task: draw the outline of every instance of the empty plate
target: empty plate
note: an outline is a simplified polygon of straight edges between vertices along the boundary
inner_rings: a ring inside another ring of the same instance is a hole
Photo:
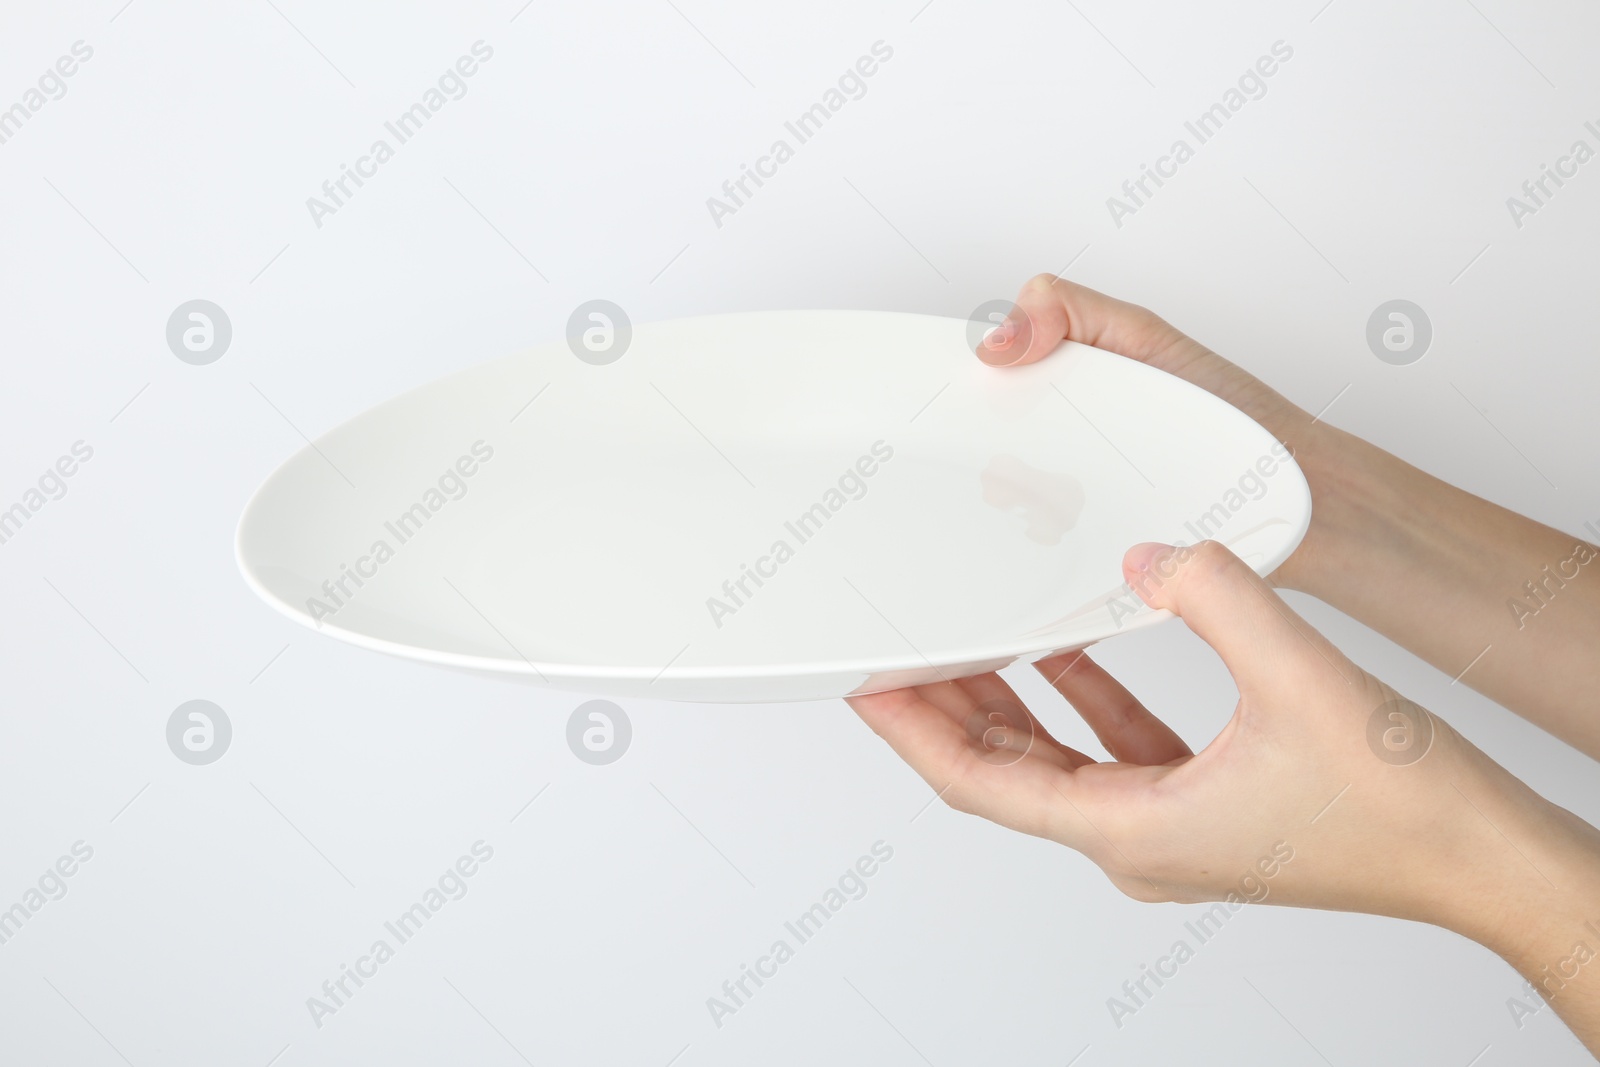
[[[435,664],[599,694],[727,703],[823,699],[969,675],[1075,648],[1160,619],[1123,584],[1119,561],[1136,542],[1221,540],[1262,574],[1279,565],[1301,540],[1311,514],[1307,483],[1281,443],[1236,409],[1177,378],[1074,342],[1027,368],[990,368],[973,356],[974,324],[964,319],[856,311],[785,311],[696,318],[597,332],[468,369],[390,400],[332,430],[273,472],[247,505],[237,533],[237,560],[250,587],[289,618],[354,645]]]

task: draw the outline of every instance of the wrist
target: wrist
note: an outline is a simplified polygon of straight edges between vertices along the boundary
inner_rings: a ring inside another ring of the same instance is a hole
[[[1592,951],[1600,954],[1600,847],[1595,830],[1564,809],[1548,804],[1539,821],[1544,825],[1523,837],[1518,845],[1526,855],[1519,869],[1508,870],[1499,887],[1498,899],[1480,901],[1462,932],[1496,952],[1524,972],[1536,971],[1559,955],[1570,954],[1575,941],[1587,941]]]
[[[1312,499],[1312,516],[1306,535],[1293,554],[1273,575],[1273,584],[1320,596],[1354,561],[1359,537],[1371,532],[1373,524],[1387,507],[1385,487],[1375,455],[1383,454],[1360,438],[1305,416],[1292,431],[1279,434],[1289,448],[1306,479]]]
[[[1535,803],[1494,804],[1474,796],[1484,821],[1492,821],[1501,846],[1479,857],[1451,901],[1442,905],[1438,923],[1479,943],[1510,963],[1549,1001],[1579,984],[1593,992],[1600,987],[1600,833],[1575,815],[1528,792]]]
[[[1558,834],[1550,844],[1565,851],[1567,861],[1550,874],[1550,881],[1507,892],[1498,914],[1484,914],[1468,934],[1510,964],[1592,1052],[1600,1056],[1600,866],[1592,828],[1582,824],[1581,829]],[[1575,822],[1582,822],[1562,811]]]

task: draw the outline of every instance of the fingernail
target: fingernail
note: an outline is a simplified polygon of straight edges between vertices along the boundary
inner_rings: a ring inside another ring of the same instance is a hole
[[[980,349],[994,349],[1004,347],[1015,334],[1015,326],[1008,317],[985,333],[980,345]]]
[[[1026,352],[1010,350],[1019,333],[1018,323],[1008,317],[986,335],[976,351],[981,361],[991,365],[1006,366],[1017,361]]]
[[[1163,558],[1175,551],[1173,546],[1157,542],[1146,542],[1135,545],[1125,553],[1123,564],[1125,572],[1132,574],[1140,574],[1148,571],[1153,563],[1159,558]]]

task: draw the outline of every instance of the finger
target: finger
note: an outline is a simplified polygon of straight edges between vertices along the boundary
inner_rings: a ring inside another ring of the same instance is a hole
[[[1023,704],[1009,684],[995,673],[959,679],[956,684],[965,689],[973,702],[972,723],[968,730],[971,736],[974,726],[986,732],[994,727],[997,712],[1001,718],[1015,718],[1027,731],[1028,752],[1068,770],[1096,762],[1091,757],[1056,740],[1032,712]]]
[[[1165,764],[1192,756],[1192,750],[1169,726],[1151,713],[1127,689],[1082,651],[1042,659],[1034,665],[1080,714],[1109,753],[1120,762],[1148,765]]]
[[[1329,672],[1346,684],[1355,684],[1363,675],[1336,647],[1291,610],[1265,581],[1226,548],[1215,541],[1178,548],[1150,542],[1134,546],[1124,556],[1123,571],[1129,586],[1148,606],[1167,609],[1182,617],[1192,630],[1219,653],[1241,692],[1283,698],[1280,703],[1293,707],[1303,695],[1307,679]]]
[[[1001,763],[1014,762],[1033,751],[1034,739],[1044,733],[1036,721],[1007,684],[992,673],[986,676],[993,683],[976,690],[969,688],[970,679],[960,679],[912,687],[921,698],[966,732],[969,742],[991,761]],[[1066,769],[1071,769],[1073,763],[1041,741],[1036,754]]]
[[[1157,365],[1166,351],[1187,344],[1197,354],[1205,349],[1147,309],[1048,274],[1036,276],[1023,287],[1008,318],[977,347],[983,361],[1000,366],[1035,362],[1053,351],[1062,340],[1076,341]]]
[[[952,680],[909,687],[916,691],[917,695],[942,712],[953,722],[964,725],[972,713],[975,701],[968,692]]]
[[[975,747],[965,728],[913,689],[904,689],[847,698],[847,704],[950,806],[1032,834],[1048,837],[1061,813],[1063,792],[1051,784],[1071,775],[1052,763],[1028,755],[1011,763],[988,762]]]
[[[1285,435],[1298,422],[1278,417],[1298,409],[1258,379],[1201,345],[1146,308],[1117,299],[1053,275],[1040,274],[1025,284],[1005,322],[981,342],[977,349],[980,359],[997,367],[1033,363],[1046,357],[1064,340],[1075,341],[1128,357],[1179,377],[1227,401],[1263,423]]]

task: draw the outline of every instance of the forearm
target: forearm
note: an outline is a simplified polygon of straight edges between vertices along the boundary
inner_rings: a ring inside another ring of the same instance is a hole
[[[1471,912],[1465,922],[1442,923],[1483,944],[1517,970],[1595,1056],[1600,1059],[1600,839],[1600,834],[1565,810],[1546,804],[1549,814],[1537,820],[1543,826],[1531,827],[1512,820],[1503,827],[1526,855],[1501,857],[1503,871],[1477,900],[1459,902]]]
[[[1433,664],[1596,758],[1600,758],[1600,554],[1583,540],[1538,523],[1455,488],[1342,431],[1322,425],[1292,443],[1313,487],[1314,523],[1303,547],[1279,576],[1281,584],[1313,594],[1385,634]]]

